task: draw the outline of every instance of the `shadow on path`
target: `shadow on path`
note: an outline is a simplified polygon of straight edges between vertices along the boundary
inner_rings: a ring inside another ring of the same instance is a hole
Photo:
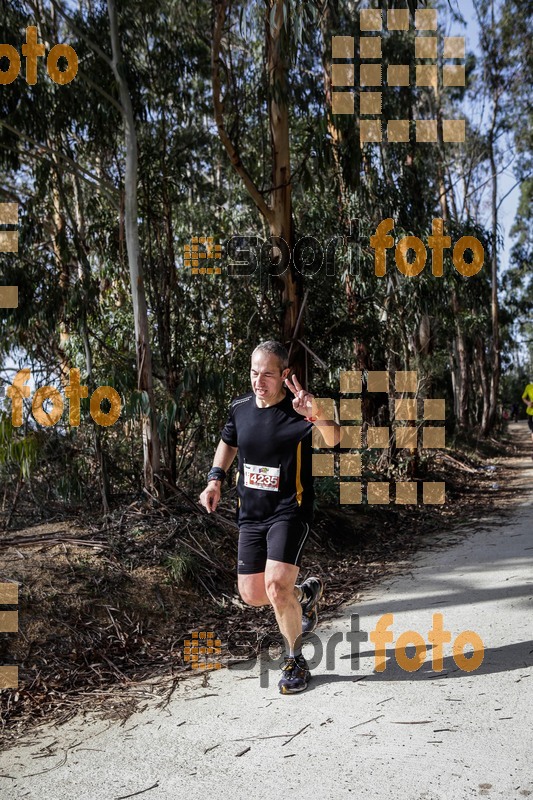
[[[511,644],[496,648],[485,648],[482,664],[475,671],[467,672],[459,668],[452,656],[444,657],[443,662],[443,672],[433,672],[430,654],[431,648],[427,647],[427,658],[416,672],[407,672],[397,665],[393,647],[385,652],[387,659],[384,672],[365,673],[363,669],[354,670],[352,675],[347,676],[335,674],[312,675],[308,690],[331,683],[367,681],[385,683],[403,681],[438,680],[453,678],[473,679],[486,675],[525,669],[533,666],[533,640]],[[360,658],[369,657],[374,658],[374,651],[370,650],[360,653]],[[517,682],[523,679],[533,680],[533,675],[529,674],[517,678]],[[349,659],[352,655],[344,655],[340,659]]]

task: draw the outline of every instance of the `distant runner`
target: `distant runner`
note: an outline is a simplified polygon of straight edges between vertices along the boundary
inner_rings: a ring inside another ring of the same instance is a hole
[[[531,433],[532,441],[533,445],[533,383],[528,383],[525,388],[522,397],[523,402],[527,405],[526,411],[529,429]],[[532,456],[533,459],[533,453]]]
[[[317,606],[324,588],[321,578],[311,577],[299,585],[295,583],[313,516],[312,442],[311,433],[313,425],[319,426],[326,446],[333,447],[340,441],[340,428],[335,422],[324,420],[312,394],[303,389],[294,375],[289,380],[288,353],[284,346],[277,341],[268,341],[256,346],[251,358],[251,393],[232,400],[229,412],[200,501],[209,513],[216,510],[221,494],[221,484],[238,451],[238,588],[243,601],[252,606],[272,605],[287,648],[278,688],[283,695],[305,690],[310,678],[310,671],[301,651],[302,635],[313,631],[317,624]]]

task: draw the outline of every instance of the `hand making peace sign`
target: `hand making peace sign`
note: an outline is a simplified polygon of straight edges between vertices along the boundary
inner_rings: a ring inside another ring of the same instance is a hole
[[[285,384],[289,390],[293,393],[294,397],[293,401],[293,407],[297,412],[303,416],[317,416],[319,411],[318,406],[315,401],[313,395],[303,389],[295,374],[292,374],[292,383],[287,376],[285,380]]]

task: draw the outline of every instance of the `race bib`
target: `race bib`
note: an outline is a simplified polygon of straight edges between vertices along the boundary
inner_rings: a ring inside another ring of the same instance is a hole
[[[280,468],[254,465],[244,463],[244,485],[249,488],[270,491],[279,491],[280,475]]]

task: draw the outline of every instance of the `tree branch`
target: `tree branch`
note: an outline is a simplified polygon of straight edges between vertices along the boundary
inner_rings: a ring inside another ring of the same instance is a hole
[[[84,41],[87,46],[101,58],[104,60],[107,65],[111,67],[112,63],[111,58],[95,43],[87,36],[65,12],[57,0],[49,0],[58,13],[64,19],[68,26],[80,39]],[[28,4],[32,9],[36,15],[41,12],[41,8],[31,0],[27,0]]]
[[[529,178],[533,176],[533,172],[530,172],[523,177],[516,181],[513,185],[500,200],[497,206],[498,211],[504,201],[514,190],[518,186],[524,181],[528,180]]]
[[[107,92],[100,86],[91,80],[82,70],[78,70],[78,75],[85,83],[110,102],[119,112],[123,116],[124,112],[122,107],[118,101],[116,100]]]
[[[74,161],[64,154],[49,147],[35,140],[11,126],[3,120],[0,119],[0,125],[13,133],[23,141],[27,142],[42,151],[51,155],[55,155],[65,160],[69,165],[71,170],[93,186],[96,186],[107,194],[111,200],[115,200],[119,193],[117,188],[105,181],[101,181]],[[30,157],[39,158],[39,154],[30,154]]]
[[[226,16],[227,0],[219,0],[216,4],[216,15],[214,27],[211,60],[214,116],[220,139],[228,154],[233,167],[242,180],[249,194],[259,211],[270,224],[274,218],[273,212],[263,198],[261,193],[243,164],[239,153],[227,131],[224,122],[224,114],[223,103],[221,99],[220,57],[221,51],[221,44],[223,28]]]

